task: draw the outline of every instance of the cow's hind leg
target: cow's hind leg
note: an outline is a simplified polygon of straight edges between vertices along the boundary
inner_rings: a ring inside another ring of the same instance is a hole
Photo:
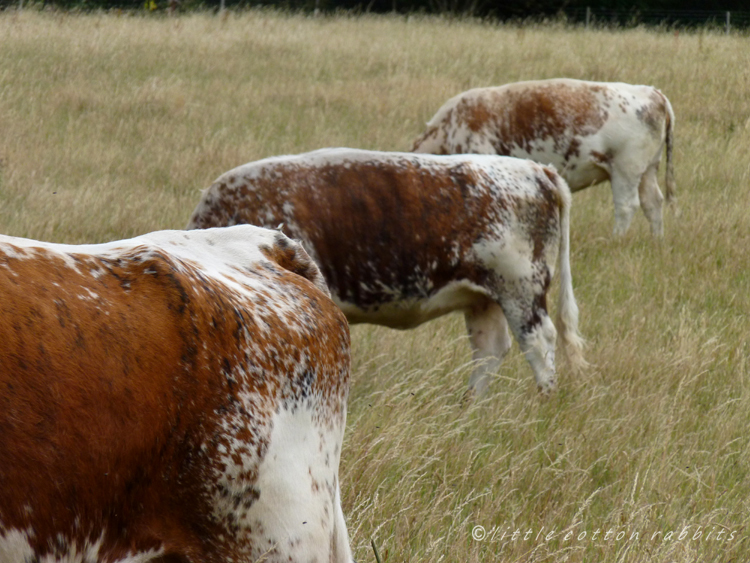
[[[615,217],[614,236],[621,236],[628,230],[632,220],[633,215],[639,204],[639,198],[638,189],[641,176],[640,172],[635,173],[627,167],[614,167],[611,176],[611,183]]]
[[[641,179],[639,187],[640,204],[643,212],[650,223],[651,227],[651,231],[653,235],[659,237],[663,236],[663,202],[664,198],[658,186],[657,173],[659,164],[657,160],[656,164],[651,164],[646,170]]]
[[[511,346],[511,340],[506,319],[501,306],[488,299],[484,299],[465,312],[465,319],[475,365],[469,380],[468,397],[473,396],[479,397],[485,392],[490,382],[491,376],[496,373],[501,363]]]
[[[507,291],[501,298],[501,304],[509,326],[534,373],[536,382],[540,391],[546,394],[552,391],[556,386],[555,361],[555,351],[557,331],[547,312],[546,296],[549,285],[549,277],[545,276],[547,281],[543,283],[532,282],[531,280],[520,280],[515,283],[515,291]]]

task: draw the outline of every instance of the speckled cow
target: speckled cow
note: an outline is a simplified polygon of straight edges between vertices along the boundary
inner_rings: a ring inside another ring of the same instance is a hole
[[[581,363],[581,341],[577,331],[578,311],[574,298],[569,261],[569,190],[563,179],[550,168],[520,159],[483,155],[440,156],[339,149],[326,149],[306,154],[272,158],[241,166],[222,175],[205,191],[187,227],[192,229],[248,223],[266,226],[278,226],[302,244],[319,265],[335,299],[351,323],[367,322],[405,330],[455,310],[464,311],[474,358],[479,361],[469,381],[470,393],[482,394],[511,344],[508,325],[524,351],[541,390],[547,392],[555,386],[555,348],[556,330],[547,313],[546,297],[558,255],[562,272],[558,327],[563,344],[574,362]]]
[[[662,205],[664,199],[658,185],[657,174],[663,150],[666,144],[666,197],[668,202],[675,198],[672,159],[674,115],[670,102],[660,91],[652,87],[615,83],[590,82],[566,79],[514,83],[499,87],[469,90],[447,101],[427,124],[427,129],[414,143],[413,152],[438,154],[477,153],[508,155],[554,165],[574,192],[607,180],[611,181],[615,215],[614,235],[622,235],[628,230],[633,214],[639,203],[650,224],[652,233],[658,237],[663,235]]]
[[[102,245],[68,246],[0,236],[0,562],[62,562],[197,563],[319,561],[351,562],[351,555],[339,498],[338,467],[345,423],[349,376],[349,335],[345,318],[330,300],[321,273],[301,247],[278,232],[246,226],[196,232],[166,231]]]

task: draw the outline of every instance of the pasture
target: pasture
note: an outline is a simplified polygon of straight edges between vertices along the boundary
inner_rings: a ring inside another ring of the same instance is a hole
[[[228,169],[258,158],[335,146],[405,151],[443,101],[467,88],[557,76],[655,85],[671,100],[676,116],[675,168],[679,214],[666,209],[664,241],[655,242],[640,211],[626,237],[614,240],[610,186],[605,184],[574,194],[571,233],[573,279],[590,368],[574,377],[560,360],[559,390],[546,401],[537,394],[531,371],[515,344],[483,400],[468,407],[460,405],[472,365],[461,315],[448,316],[406,333],[362,325],[352,328],[353,373],[340,478],[343,505],[356,561],[374,562],[370,539],[374,539],[384,561],[488,561],[738,563],[750,558],[750,319],[750,40],[747,36],[648,30],[586,31],[560,25],[500,26],[471,21],[413,17],[309,17],[260,11],[218,16],[202,14],[171,18],[26,12],[0,12],[0,233],[56,242],[94,243],[185,226],[203,188]]]

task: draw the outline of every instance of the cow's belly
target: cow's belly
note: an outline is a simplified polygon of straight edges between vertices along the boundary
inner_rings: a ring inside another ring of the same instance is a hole
[[[590,139],[580,143],[575,151],[568,156],[554,150],[554,141],[547,139],[540,143],[529,152],[518,147],[511,152],[512,157],[529,159],[541,164],[554,166],[568,184],[572,193],[610,179],[610,174],[608,170],[609,163],[607,159],[605,149]]]
[[[380,325],[396,329],[409,329],[456,310],[466,310],[489,295],[487,290],[475,284],[465,280],[450,283],[429,297],[418,299],[395,299],[383,302],[363,308],[354,303],[343,301],[334,295],[334,299],[346,316],[350,324],[365,323]]]
[[[607,170],[600,165],[592,161],[586,162],[577,162],[573,168],[565,168],[558,170],[569,185],[571,192],[575,192],[610,179],[610,175]]]

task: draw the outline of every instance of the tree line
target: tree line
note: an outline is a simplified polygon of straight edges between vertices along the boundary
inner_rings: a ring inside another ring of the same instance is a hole
[[[221,7],[232,9],[244,9],[256,7],[265,7],[307,12],[395,13],[404,14],[418,13],[460,15],[506,21],[561,19],[573,22],[591,21],[599,24],[628,25],[646,24],[650,25],[687,26],[712,24],[725,25],[726,12],[734,12],[731,18],[733,27],[750,27],[750,6],[747,0],[725,0],[721,2],[701,0],[404,0],[0,0],[0,9],[16,8],[20,6],[69,10],[127,10],[168,11],[217,10]]]

